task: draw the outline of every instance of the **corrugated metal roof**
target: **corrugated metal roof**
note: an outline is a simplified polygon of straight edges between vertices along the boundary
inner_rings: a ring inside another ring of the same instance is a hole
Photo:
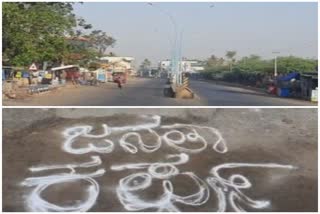
[[[79,66],[75,65],[66,65],[68,66],[63,66],[57,67],[50,69],[53,71],[66,69],[71,68],[79,68]]]

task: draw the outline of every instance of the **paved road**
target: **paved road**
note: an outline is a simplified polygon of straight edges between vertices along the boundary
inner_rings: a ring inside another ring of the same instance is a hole
[[[132,79],[125,85],[123,89],[118,89],[116,84],[110,83],[104,84],[97,87],[93,86],[81,86],[76,88],[73,86],[66,87],[50,93],[34,96],[25,100],[13,101],[4,101],[4,105],[49,106],[208,106],[263,106],[308,105],[312,103],[303,101],[273,97],[260,92],[251,90],[210,83],[206,82],[196,81],[191,82],[191,86],[198,96],[196,99],[190,100],[167,98],[163,96],[163,91],[165,80],[161,79]]]
[[[199,99],[193,100],[178,100],[164,97],[163,94],[164,80],[156,79],[131,79],[128,83],[124,85],[123,89],[119,89],[116,84],[112,83],[101,84],[100,86],[80,86],[76,88],[71,85],[53,92],[41,95],[37,95],[31,98],[26,99],[22,101],[4,102],[7,105],[26,105],[57,106],[61,105],[66,106],[135,106],[150,106],[183,105],[200,105]]]
[[[259,91],[230,86],[220,85],[213,83],[201,81],[191,81],[191,87],[201,99],[202,102],[210,106],[297,106],[312,105],[312,103],[305,101],[293,99],[282,98],[269,95],[263,92],[259,92]]]

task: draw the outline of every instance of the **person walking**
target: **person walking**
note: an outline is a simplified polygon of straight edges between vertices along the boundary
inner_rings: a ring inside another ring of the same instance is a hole
[[[60,82],[61,84],[65,84],[66,82],[67,74],[65,70],[62,70],[60,77]]]
[[[79,83],[79,76],[80,76],[79,72],[75,71],[76,72],[72,72],[71,79],[74,86],[77,87]]]
[[[119,89],[122,89],[121,76],[119,75],[116,80],[116,82],[118,86]]]

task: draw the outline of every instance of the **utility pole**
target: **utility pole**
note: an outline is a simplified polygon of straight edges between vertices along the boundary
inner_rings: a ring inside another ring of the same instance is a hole
[[[181,74],[179,70],[179,65],[181,60],[179,56],[180,54],[181,56],[181,45],[179,41],[178,26],[176,21],[174,17],[171,13],[167,11],[162,9],[155,4],[153,3],[147,3],[148,5],[157,9],[162,13],[168,17],[173,26],[174,34],[173,44],[172,51],[172,56],[170,64],[171,64],[171,75],[170,75],[173,80],[177,85],[181,84]]]
[[[274,51],[271,53],[275,54],[274,63],[274,76],[277,77],[278,76],[277,67],[277,54],[281,53],[280,52]]]

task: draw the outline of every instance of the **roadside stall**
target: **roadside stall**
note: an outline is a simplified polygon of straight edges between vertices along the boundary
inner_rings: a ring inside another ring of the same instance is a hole
[[[103,69],[99,71],[100,73],[100,77],[96,77],[99,79],[103,79],[103,75],[105,79],[105,82],[113,82],[113,67],[115,66],[107,63],[100,63],[100,69]],[[103,74],[104,72],[104,76]]]
[[[283,76],[279,76],[276,81],[277,93],[278,96],[283,97],[299,97],[301,93],[300,80],[300,73],[296,72],[292,72]]]
[[[318,88],[318,73],[316,72],[310,72],[308,73],[302,73],[301,76],[301,96],[303,99],[310,100],[314,102],[317,102]]]
[[[106,72],[106,76],[107,82],[113,82],[113,73],[112,69],[108,69]]]
[[[24,69],[22,68],[15,68],[11,66],[2,66],[2,94],[6,96],[3,97],[11,98],[15,98],[16,96],[16,92],[18,89],[18,82],[15,78],[15,73],[17,70],[15,69]]]
[[[2,75],[3,73],[2,80],[4,81],[11,82],[15,82],[17,85],[22,86],[26,86],[37,83],[36,79],[34,79],[38,73],[37,70],[36,66],[33,64],[28,69],[21,67],[2,66]]]
[[[3,83],[2,87],[3,91],[3,94],[7,97],[12,99],[15,98],[23,98],[27,96],[30,92],[30,88],[38,84],[38,83],[34,77],[34,72],[36,73],[38,72],[34,68],[30,69],[31,67],[30,65],[29,70],[24,69],[26,68],[19,67],[3,66],[2,70],[3,78],[2,76]]]
[[[14,76],[14,70],[19,69],[19,68],[15,68],[10,66],[2,66],[2,80],[5,81],[9,81],[13,80]],[[20,68],[20,69],[24,69],[22,68]]]
[[[108,78],[106,70],[102,68],[100,68],[94,71],[94,72],[96,75],[97,80],[101,82],[107,82],[108,80]]]
[[[80,76],[80,71],[79,66],[75,65],[66,65],[68,66],[64,66],[56,67],[51,69],[52,74],[52,78],[59,81],[60,84],[63,84],[67,82],[77,82]]]

